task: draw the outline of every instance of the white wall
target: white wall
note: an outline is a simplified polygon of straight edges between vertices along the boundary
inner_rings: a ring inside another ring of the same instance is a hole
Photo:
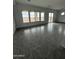
[[[13,35],[15,33],[16,29],[15,19],[13,17]],[[16,3],[15,0],[13,0],[13,6],[17,4]]]
[[[29,4],[21,4],[21,3],[18,3],[14,6],[14,17],[16,22],[16,28],[20,28],[20,27],[29,27],[29,26],[42,25],[42,24],[47,24],[48,23],[48,14],[49,12],[56,12],[55,11],[48,8],[38,7],[39,6],[29,5]],[[23,23],[23,20],[22,20],[22,14],[21,13],[23,10],[29,10],[29,11],[32,11],[33,10],[33,11],[45,12],[45,21],[41,22],[30,23],[31,24]],[[55,17],[55,16],[54,17]],[[54,18],[55,19],[55,18]]]
[[[65,14],[63,15],[60,14],[63,12],[65,12],[65,10],[62,10],[58,11],[57,15],[58,13],[57,17],[56,22],[60,22],[65,23]]]
[[[17,4],[16,3],[16,2],[17,1],[13,0],[13,5]]]
[[[60,13],[58,20],[60,22],[65,22],[65,15],[61,15]]]
[[[65,8],[65,0],[32,0],[29,2],[26,0],[17,0],[15,1],[21,3],[25,4],[29,4],[37,6],[46,7],[53,9],[60,9]]]

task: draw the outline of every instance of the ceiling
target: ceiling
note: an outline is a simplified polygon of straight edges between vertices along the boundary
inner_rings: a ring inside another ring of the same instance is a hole
[[[29,4],[38,6],[45,7],[53,9],[64,9],[65,7],[65,0],[31,0],[30,2],[27,0],[16,0],[16,2],[25,4]]]

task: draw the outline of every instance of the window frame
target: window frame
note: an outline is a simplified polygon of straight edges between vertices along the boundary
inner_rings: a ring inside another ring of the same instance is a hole
[[[44,20],[42,20],[42,18],[41,18],[41,23],[42,21],[45,21],[45,12],[40,12],[42,16],[42,13],[44,13],[44,17],[43,18],[44,18]],[[41,16],[40,16],[41,17]]]
[[[49,15],[48,13],[49,17],[48,22],[51,23],[53,22],[53,18],[54,14],[53,12],[49,12]],[[51,19],[50,17],[51,14]]]
[[[31,23],[36,22],[35,13],[35,11],[31,11],[29,12],[30,14],[30,21]],[[32,21],[31,16],[31,12],[34,12],[34,21]]]
[[[22,14],[23,23],[27,23],[40,22],[45,21],[45,12],[41,11],[34,11],[24,10],[21,12]],[[28,16],[25,17],[28,17],[28,21],[26,22],[24,22],[23,12],[27,13]],[[32,14],[30,13],[33,12],[35,14]],[[34,18],[32,22],[32,17]],[[32,16],[30,15],[34,15]],[[42,15],[43,15],[43,16],[42,17]]]
[[[23,23],[29,23],[29,11],[25,10],[21,12],[22,16]],[[25,17],[28,17],[28,22],[24,21],[25,16],[24,16],[23,12],[25,12],[26,14],[26,11],[28,16]]]

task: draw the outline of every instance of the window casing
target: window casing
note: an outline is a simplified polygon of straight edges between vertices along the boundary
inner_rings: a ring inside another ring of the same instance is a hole
[[[31,22],[35,22],[35,12],[30,12],[30,18]]]
[[[44,12],[41,12],[41,21],[44,21]]]
[[[53,13],[49,13],[49,18],[48,22],[53,22]]]
[[[35,17],[36,21],[40,21],[39,16],[39,12],[35,12]]]
[[[45,14],[44,12],[40,12],[28,11],[22,11],[22,13],[23,23],[28,23],[40,21],[44,21],[44,15],[45,17],[44,13]]]
[[[23,23],[29,23],[29,15],[28,11],[22,11]]]

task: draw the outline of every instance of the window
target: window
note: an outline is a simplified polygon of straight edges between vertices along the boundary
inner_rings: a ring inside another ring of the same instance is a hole
[[[30,16],[31,22],[35,22],[35,12],[30,12]]]
[[[47,22],[53,22],[53,13],[49,13],[49,21]]]
[[[40,21],[39,18],[39,12],[35,12],[35,15],[36,21]]]
[[[28,11],[22,11],[23,23],[29,23],[29,18]]]
[[[22,11],[23,23],[26,23],[39,21],[44,21],[44,12],[39,12],[29,11],[31,12],[26,11]],[[30,19],[29,20],[29,18],[30,18]]]
[[[66,13],[62,12],[61,15],[64,15]]]
[[[41,21],[44,21],[44,12],[41,12]]]

